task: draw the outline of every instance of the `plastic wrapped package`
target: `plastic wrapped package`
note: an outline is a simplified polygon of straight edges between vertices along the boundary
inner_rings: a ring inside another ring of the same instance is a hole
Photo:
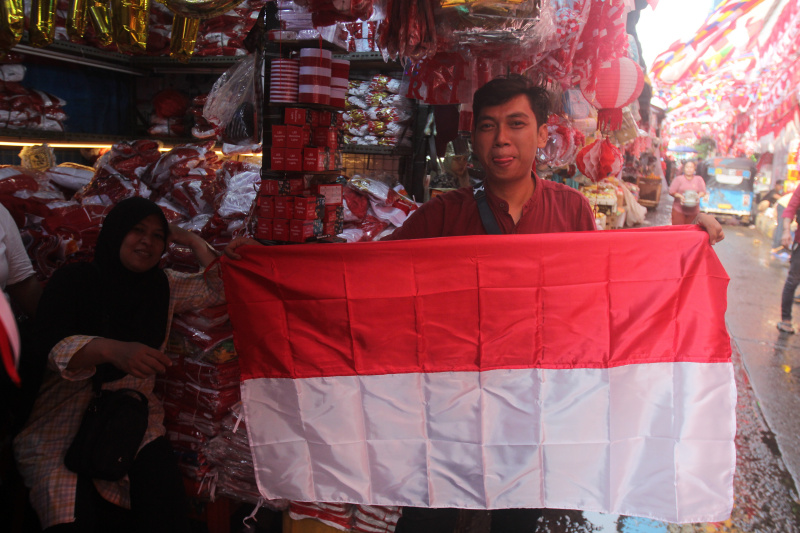
[[[95,175],[90,183],[75,193],[74,198],[78,199],[83,205],[98,205],[111,206],[125,199],[138,195],[138,179],[136,178],[132,181],[122,174],[114,172],[112,167],[102,167]]]
[[[399,57],[408,58],[417,61],[425,57],[435,55],[437,48],[437,23],[434,18],[434,9],[439,3],[432,0],[388,0],[385,9],[385,17],[378,27],[377,40],[380,48],[388,58],[395,59]]]
[[[345,503],[339,504],[316,503],[310,502],[291,502],[288,509],[289,515],[293,520],[313,519],[323,523],[331,527],[344,531],[350,531],[353,508],[353,505]]]
[[[92,204],[110,205],[132,196],[140,195],[139,178],[149,167],[160,159],[159,144],[151,139],[117,143],[95,163],[95,174],[91,182],[77,192],[74,197],[85,205]]]
[[[239,147],[243,150],[250,151],[256,150],[261,141],[259,137],[260,129],[260,105],[255,98],[261,89],[255,86],[262,83],[262,65],[256,62],[256,56],[252,55],[244,58],[224,73],[215,83],[208,95],[202,116],[215,127],[219,137],[224,143]]]
[[[216,196],[216,189],[215,170],[197,167],[189,171],[188,175],[174,177],[165,197],[171,200],[180,207],[182,212],[189,218],[202,214],[212,214],[214,210],[214,200]]]
[[[183,367],[183,372],[187,381],[204,388],[225,389],[239,386],[241,377],[238,361],[234,360],[226,363],[215,364],[193,359],[186,358]]]
[[[458,44],[474,44],[519,43],[536,37],[536,27],[540,20],[539,0],[534,0],[485,2],[481,1],[459,0],[443,0],[437,19],[440,31],[453,37]]]
[[[161,209],[169,223],[177,223],[186,219],[186,214],[182,208],[169,199],[163,197],[154,201]]]
[[[194,424],[183,424],[172,422],[167,423],[165,420],[166,435],[172,444],[174,448],[196,451],[200,451],[209,440],[208,436],[201,431]]]
[[[216,363],[222,363],[230,361],[237,357],[233,342],[232,330],[229,325],[222,326],[201,331],[184,322],[179,316],[173,320],[172,330],[169,337],[167,347],[169,351],[190,357]]]
[[[261,182],[260,169],[258,165],[242,162],[226,161],[218,173],[218,179],[221,183],[220,190],[215,201],[216,211],[223,218],[237,217],[242,218],[248,215],[258,194],[258,190]]]
[[[208,413],[217,420],[228,411],[230,407],[240,399],[240,391],[237,383],[235,386],[222,389],[216,389],[203,387],[194,383],[186,382],[185,387],[184,394],[180,401],[182,406],[196,406],[198,410]]]
[[[64,131],[64,121],[68,118],[62,108],[67,104],[63,99],[43,91],[27,88],[18,83],[9,81],[0,83],[0,127],[8,129],[33,129],[51,131]]]
[[[51,168],[46,171],[47,178],[54,183],[64,188],[72,191],[76,191],[89,184],[94,174],[94,169],[86,166],[67,162]]]
[[[227,311],[227,304],[209,307],[186,313],[182,313],[180,316],[183,323],[188,326],[200,330],[205,330],[222,327],[228,325],[229,318]]]
[[[352,531],[364,533],[389,533],[393,532],[402,513],[399,507],[355,505],[353,510],[352,519]]]
[[[0,64],[0,81],[5,82],[20,82],[23,80],[26,70],[25,66],[21,64],[15,64]]]
[[[13,194],[19,191],[24,190],[35,191],[39,190],[39,184],[34,175],[34,171],[29,171],[18,166],[0,166],[0,194]]]
[[[369,207],[369,201],[367,197],[359,191],[353,188],[345,187],[343,191],[344,217],[344,222],[354,222],[362,220],[366,217]]]
[[[141,177],[142,181],[155,190],[159,190],[162,194],[168,191],[169,187],[168,181],[189,176],[192,171],[201,179],[215,172],[219,165],[219,158],[213,150],[214,141],[205,142],[178,146],[159,157],[158,161],[146,172]]]

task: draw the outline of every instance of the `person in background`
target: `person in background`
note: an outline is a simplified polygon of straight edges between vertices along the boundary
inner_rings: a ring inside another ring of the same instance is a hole
[[[800,186],[793,193],[787,206],[783,211],[780,218],[781,238],[781,245],[791,253],[789,269],[782,292],[781,303],[781,320],[777,324],[778,330],[784,333],[795,334],[795,329],[792,323],[792,309],[796,289],[800,281],[800,255],[798,243],[798,232],[793,236],[791,230],[791,222],[796,219],[797,211],[800,206]]]
[[[215,251],[199,236],[168,223],[160,208],[150,200],[134,196],[119,203],[107,214],[97,240],[94,261],[63,266],[52,276],[43,293],[36,315],[40,324],[38,349],[46,355],[49,367],[30,417],[14,441],[15,457],[23,480],[30,489],[30,499],[45,531],[81,532],[108,531],[131,531],[139,533],[188,532],[189,528],[183,482],[170,444],[165,435],[163,406],[153,393],[156,374],[163,373],[172,363],[162,351],[174,313],[225,302]],[[131,469],[121,481],[100,481],[82,477],[65,468],[64,457],[76,433],[90,399],[94,379],[102,382],[105,389],[131,388],[144,394],[148,399],[149,417],[147,430]],[[170,242],[189,247],[205,272],[181,273],[158,267]]]
[[[27,416],[40,384],[43,367],[42,362],[14,350],[7,355],[11,358],[0,364],[0,516],[10,517],[14,506],[14,500],[21,491],[21,483],[14,467],[12,456],[12,439]],[[35,314],[42,290],[24,246],[17,226],[8,210],[0,204],[0,286],[3,292],[3,325],[8,339],[16,337],[18,349],[20,332],[25,330],[25,322]],[[16,315],[21,315],[25,320],[18,323]],[[26,340],[22,339],[23,349]]]
[[[683,166],[683,173],[675,177],[669,188],[669,194],[675,198],[672,210],[672,225],[690,224],[694,223],[700,214],[700,199],[708,197],[704,180],[695,174],[696,168],[696,164],[692,161],[686,161]]]
[[[774,206],[780,198],[780,197],[784,195],[784,180],[777,180],[771,189],[759,195],[758,201],[759,205],[767,201],[765,208]],[[763,211],[760,205],[759,206],[759,211]]]
[[[0,286],[9,299],[13,308],[30,317],[34,316],[42,290],[24,246],[17,227],[11,215],[5,207],[0,204]]]
[[[781,243],[783,232],[782,215],[792,197],[791,193],[785,193],[773,204],[776,212],[776,226],[773,232],[772,250],[770,251],[774,254],[787,254],[787,261],[789,257],[789,250],[785,250]],[[785,181],[782,185],[785,191]]]

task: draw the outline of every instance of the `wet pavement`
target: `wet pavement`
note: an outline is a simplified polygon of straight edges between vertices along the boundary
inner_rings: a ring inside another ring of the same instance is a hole
[[[780,317],[780,296],[788,265],[771,254],[769,239],[754,228],[737,225],[735,221],[725,222],[726,239],[714,247],[730,278],[726,319],[732,340],[733,358],[738,393],[736,446],[737,452],[737,469],[734,481],[734,507],[730,519],[724,522],[680,525],[633,517],[573,511],[547,510],[537,529],[537,533],[573,533],[596,532],[649,533],[653,532],[692,533],[728,532],[735,533],[783,533],[800,532],[800,502],[796,486],[800,467],[800,335],[789,335],[778,332],[775,325]],[[647,213],[646,226],[670,224],[671,199],[663,189],[660,205]],[[800,323],[800,304],[795,309],[795,321]]]

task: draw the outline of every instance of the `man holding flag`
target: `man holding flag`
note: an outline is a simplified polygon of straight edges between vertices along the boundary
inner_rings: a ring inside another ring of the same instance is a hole
[[[652,237],[647,232],[626,232],[629,242],[606,258],[612,237],[542,239],[498,237],[497,241],[466,237],[489,234],[541,234],[595,230],[593,211],[583,196],[569,187],[539,179],[532,170],[537,150],[547,142],[548,92],[517,75],[488,82],[474,96],[473,151],[487,175],[482,187],[461,189],[438,196],[421,207],[385,241],[455,236],[434,246],[368,242],[366,246],[286,247],[243,251],[253,260],[225,264],[226,293],[242,364],[243,400],[261,494],[301,501],[335,501],[406,506],[397,533],[452,532],[459,508],[493,509],[492,533],[534,531],[540,511],[521,507],[581,508],[679,521],[717,520],[730,510],[726,489],[732,478],[732,423],[728,419],[713,430],[696,421],[716,416],[715,403],[732,418],[733,404],[730,345],[723,327],[725,272],[689,232],[664,231],[665,251],[692,245],[684,257],[670,256],[655,278],[615,279],[626,270],[623,258]],[[725,237],[715,218],[700,215],[697,221],[713,245]],[[596,258],[607,272],[585,281],[568,276]],[[458,286],[448,287],[430,270],[458,263]],[[309,291],[304,277],[322,265],[337,270]],[[604,318],[592,333],[566,323],[579,315]],[[713,285],[697,302],[687,303],[680,296],[699,282]],[[363,288],[364,272],[393,271]],[[619,296],[642,283],[642,289],[620,308]],[[698,372],[709,376],[709,385],[692,392]],[[503,272],[506,251],[518,256],[512,271]],[[378,326],[382,309],[393,313],[393,325]],[[237,259],[236,246],[256,242],[240,238],[225,251]],[[569,246],[594,242],[601,244],[578,254]],[[710,313],[708,332],[694,314]],[[639,385],[666,375],[675,377],[662,384]],[[720,460],[698,459],[704,446]],[[608,287],[596,294],[580,286]],[[666,496],[656,506],[651,491]],[[622,456],[639,455],[630,466]]]
[[[473,101],[474,122],[472,136],[473,152],[487,175],[483,184],[484,196],[470,188],[463,188],[436,197],[425,204],[388,238],[393,239],[410,239],[495,233],[510,234],[530,234],[595,230],[594,216],[588,202],[580,192],[561,184],[539,179],[532,170],[538,148],[544,148],[548,137],[547,122],[551,98],[545,88],[533,85],[522,75],[492,80],[476,91]],[[406,508],[397,529],[397,533],[416,533],[453,531],[457,514],[448,509]],[[505,509],[492,512],[492,533],[535,531],[540,509]],[[709,241],[713,244],[725,238],[721,226],[713,217],[703,214],[698,221],[709,234]]]

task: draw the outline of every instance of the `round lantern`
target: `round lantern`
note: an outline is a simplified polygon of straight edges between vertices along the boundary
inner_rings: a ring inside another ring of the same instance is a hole
[[[585,98],[598,108],[598,125],[602,131],[615,130],[620,128],[623,120],[622,113],[622,108],[635,100],[643,90],[644,78],[642,71],[637,63],[626,57],[620,57],[611,61],[602,63],[595,72],[596,81],[594,95],[587,90],[590,80],[581,81],[581,90]]]
[[[602,139],[594,142],[581,149],[576,156],[576,163],[579,170],[593,182],[597,182],[605,178],[610,175],[615,176],[619,174],[623,164],[623,156],[619,149],[618,149],[606,139]]]

